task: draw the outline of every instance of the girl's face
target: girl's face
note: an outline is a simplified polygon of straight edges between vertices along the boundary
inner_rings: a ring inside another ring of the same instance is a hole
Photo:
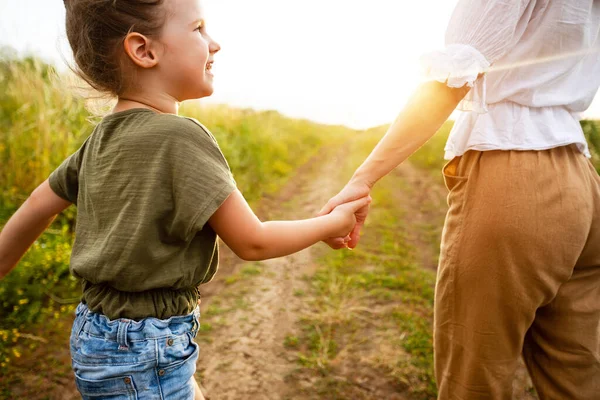
[[[220,50],[220,45],[207,34],[202,6],[200,0],[167,0],[165,4],[167,17],[158,40],[162,45],[162,49],[157,69],[170,95],[181,101],[209,96],[213,93],[213,75],[211,71],[215,53]]]

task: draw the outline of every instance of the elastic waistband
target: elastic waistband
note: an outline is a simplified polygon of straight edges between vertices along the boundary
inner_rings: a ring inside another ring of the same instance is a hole
[[[158,288],[137,292],[124,292],[114,288],[105,283],[97,284],[82,280],[82,302],[86,304],[90,310],[105,315],[111,320],[122,318],[127,318],[138,320],[148,317],[167,319],[172,316],[179,316],[191,313],[197,305],[200,298],[199,288],[193,287],[184,289]]]
[[[167,319],[160,319],[152,317],[148,317],[138,321],[125,318],[110,320],[105,315],[91,311],[83,302],[77,306],[74,327],[77,331],[77,337],[82,330],[93,336],[94,336],[117,342],[122,346],[126,347],[128,342],[142,341],[150,339],[156,339],[181,335],[190,332],[195,336],[199,328],[199,323],[200,311],[198,306],[192,312],[186,315],[174,316]]]

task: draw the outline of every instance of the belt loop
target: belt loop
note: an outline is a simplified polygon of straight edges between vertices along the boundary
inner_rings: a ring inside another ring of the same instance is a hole
[[[200,310],[198,305],[194,310],[193,315],[192,328],[192,332],[194,337],[196,336],[199,330],[200,326],[199,320],[200,318]]]
[[[83,304],[79,304],[82,306],[81,313],[76,318],[76,320],[78,324],[75,337],[78,341],[80,335],[83,330],[89,310],[87,306]]]
[[[131,325],[131,320],[127,319],[120,319],[118,324],[117,335],[117,342],[119,345],[119,350],[128,350],[127,335],[128,330],[130,323]]]

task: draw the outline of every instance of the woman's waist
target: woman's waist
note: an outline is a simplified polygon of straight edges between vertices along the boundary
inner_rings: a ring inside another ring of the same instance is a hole
[[[525,115],[534,118],[573,119],[578,120],[581,113],[573,110],[568,104],[558,104],[550,102],[530,101],[515,99],[511,97],[505,98],[501,97],[494,100],[488,94],[486,106],[488,110],[487,114],[498,115]]]
[[[582,151],[588,156],[587,143],[577,116],[563,107],[529,107],[510,102],[488,104],[488,112],[484,114],[464,113],[456,120],[446,145],[447,157],[452,153],[456,153],[469,148],[483,150],[491,149],[538,150],[551,148],[573,143],[577,143]]]
[[[579,120],[579,114],[570,111],[562,106],[531,107],[507,101],[498,103],[488,104],[488,113],[479,113],[471,112],[461,113],[455,122],[451,135],[485,135],[508,138],[525,143],[531,138],[542,139],[546,137],[553,138],[557,136],[564,137],[583,137],[583,132]]]

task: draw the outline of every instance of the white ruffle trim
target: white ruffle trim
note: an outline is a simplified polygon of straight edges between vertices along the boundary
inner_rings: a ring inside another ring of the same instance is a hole
[[[443,50],[433,52],[423,55],[420,60],[426,80],[435,80],[444,83],[453,88],[459,88],[464,86],[465,84],[473,88],[461,102],[458,107],[459,110],[466,111],[474,111],[478,113],[487,113],[486,98],[486,73],[490,66],[490,64],[484,56],[477,50],[471,46],[463,44],[453,44],[448,46]],[[483,77],[479,77],[482,73]]]

